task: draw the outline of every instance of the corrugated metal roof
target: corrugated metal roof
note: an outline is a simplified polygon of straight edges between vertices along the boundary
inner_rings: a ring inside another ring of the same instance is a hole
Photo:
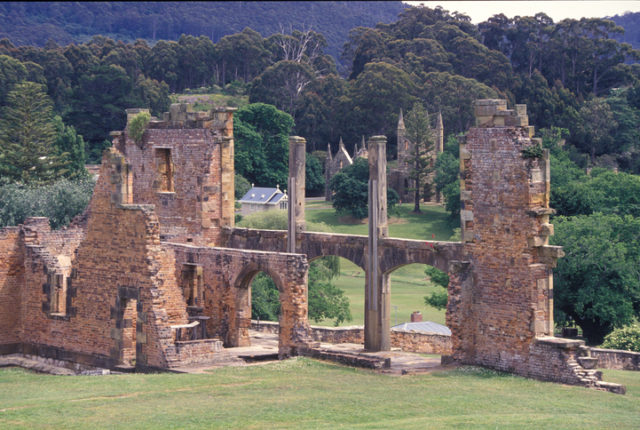
[[[392,330],[407,331],[414,331],[428,333],[432,333],[451,336],[451,332],[449,328],[443,325],[434,322],[428,321],[424,321],[422,322],[408,322],[394,326],[393,325]]]
[[[263,203],[269,202],[276,193],[283,193],[277,188],[253,187],[238,201],[240,202]]]

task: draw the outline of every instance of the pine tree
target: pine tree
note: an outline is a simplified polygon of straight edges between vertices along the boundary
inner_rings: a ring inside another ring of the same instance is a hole
[[[6,104],[0,118],[0,177],[11,182],[21,182],[28,184],[49,183],[66,173],[68,163],[68,153],[58,154],[54,143],[56,134],[53,120],[52,103],[40,84],[27,81],[16,85],[8,94]]]
[[[406,116],[406,137],[411,143],[410,156],[406,159],[410,167],[409,177],[414,181],[414,213],[420,213],[420,191],[424,188],[424,183],[427,177],[433,170],[433,159],[432,155],[435,145],[435,133],[431,127],[428,113],[420,103],[415,103],[411,111]]]

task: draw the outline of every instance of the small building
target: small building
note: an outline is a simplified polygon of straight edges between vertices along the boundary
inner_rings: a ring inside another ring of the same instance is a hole
[[[447,327],[441,324],[436,323],[431,321],[419,321],[417,322],[407,322],[393,326],[390,330],[403,331],[414,331],[423,333],[436,334],[447,336],[451,336],[451,330]]]
[[[276,209],[288,210],[288,197],[286,193],[281,191],[278,185],[276,188],[258,187],[252,186],[252,188],[238,201],[241,205],[240,213],[244,216],[255,212],[266,211]]]

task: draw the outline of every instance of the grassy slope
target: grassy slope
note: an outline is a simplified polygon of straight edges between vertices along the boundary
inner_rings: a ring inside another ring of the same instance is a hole
[[[423,319],[445,324],[445,313],[424,304],[424,297],[437,288],[427,284],[424,272],[426,265],[414,264],[400,268],[391,274],[391,324],[406,322],[413,311],[421,311]],[[454,233],[447,221],[447,212],[440,206],[422,206],[423,214],[412,214],[413,204],[402,204],[391,218],[389,229],[391,237],[431,240],[432,236],[436,240],[447,240]],[[345,292],[350,301],[353,320],[340,325],[362,325],[364,321],[364,272],[348,260],[341,259],[341,276],[333,282]],[[307,203],[306,220],[325,223],[338,233],[367,235],[368,224],[351,224],[340,220],[333,209],[324,202]],[[312,324],[333,325],[330,320]]]
[[[299,358],[262,366],[225,368],[198,375],[163,374],[149,375],[117,375],[94,377],[68,377],[39,375],[16,369],[0,369],[0,428],[22,429],[43,428],[59,429],[116,428],[233,428],[252,429],[275,428],[377,428],[381,429],[500,428],[536,429],[547,428],[638,428],[640,424],[640,372],[605,371],[605,379],[626,384],[629,392],[623,396],[581,388],[541,382],[475,368],[467,368],[425,375],[395,377]]]

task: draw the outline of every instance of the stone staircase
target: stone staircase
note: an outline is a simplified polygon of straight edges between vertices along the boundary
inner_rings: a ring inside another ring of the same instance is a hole
[[[591,356],[591,348],[582,344],[578,349],[578,355],[575,359],[571,358],[567,359],[567,363],[582,384],[588,387],[600,390],[613,392],[619,394],[625,394],[626,390],[623,385],[602,381],[602,372],[596,369],[598,362],[597,358]]]

